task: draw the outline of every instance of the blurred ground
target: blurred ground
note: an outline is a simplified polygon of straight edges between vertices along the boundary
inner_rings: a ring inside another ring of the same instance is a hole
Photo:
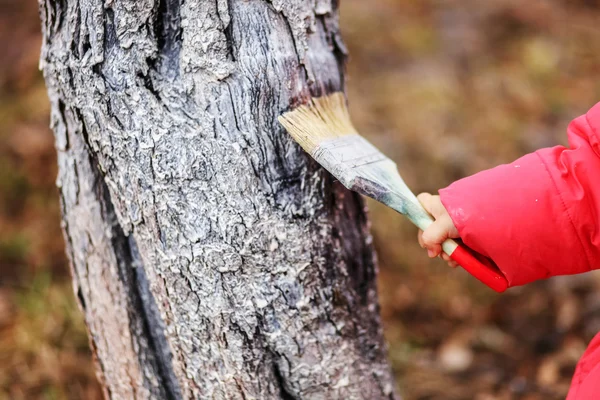
[[[348,86],[352,112],[358,128],[397,161],[406,180],[415,191],[435,191],[456,179],[513,159],[537,148],[564,142],[567,123],[600,100],[600,2],[589,0],[552,1],[472,0],[341,0],[343,32],[351,54]],[[390,356],[406,400],[564,399],[576,361],[595,332],[600,330],[600,277],[596,274],[541,282],[497,296],[459,270],[451,270],[439,261],[429,262],[415,241],[415,229],[398,215],[371,202],[373,228],[381,266],[380,293]],[[52,134],[48,129],[48,103],[37,63],[40,41],[37,7],[33,0],[0,0],[0,289],[0,399],[100,399],[82,318],[73,299],[61,234],[57,192],[54,186],[56,171]]]
[[[37,67],[41,39],[36,1],[0,0],[0,399],[100,399],[84,324],[72,292],[60,226],[60,214],[55,180],[57,171],[53,137],[49,129],[49,106],[42,77]]]
[[[537,148],[565,143],[567,123],[600,100],[600,28],[600,1],[476,1],[342,0],[343,33],[350,50],[348,89],[352,114],[359,129],[398,162],[402,175],[415,192],[426,191],[434,192],[459,178],[514,159]],[[600,328],[600,280],[598,274],[556,279],[514,289],[501,296],[489,291],[462,271],[449,269],[440,261],[429,262],[415,240],[415,229],[392,211],[370,202],[372,223],[381,267],[380,293],[390,354],[402,391],[407,399],[564,399],[576,362],[590,339]]]

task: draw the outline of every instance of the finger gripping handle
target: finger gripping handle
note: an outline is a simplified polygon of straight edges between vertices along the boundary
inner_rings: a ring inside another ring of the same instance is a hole
[[[460,244],[450,256],[455,261],[464,269],[477,279],[492,289],[499,293],[503,292],[507,289],[508,285],[507,279],[503,276],[491,262],[483,263],[468,250],[462,246]]]

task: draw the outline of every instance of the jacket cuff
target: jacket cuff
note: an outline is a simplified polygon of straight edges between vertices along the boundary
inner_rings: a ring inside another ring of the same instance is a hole
[[[441,200],[458,230],[464,243],[477,252],[493,260],[507,279],[510,286],[522,285],[532,281],[558,275],[580,272],[586,263],[577,252],[565,252],[565,248],[581,250],[581,244],[577,242],[573,225],[566,213],[565,205],[544,162],[545,153],[558,152],[561,148],[553,148],[526,155],[511,164],[502,165],[458,181],[440,191]]]

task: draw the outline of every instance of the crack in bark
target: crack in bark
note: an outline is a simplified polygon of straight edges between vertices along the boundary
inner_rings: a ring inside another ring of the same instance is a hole
[[[141,82],[143,87],[145,87],[154,97],[158,102],[162,104],[162,100],[160,96],[160,92],[154,87],[154,83],[149,71],[146,75],[141,72],[138,72],[137,75]],[[148,66],[152,66],[153,62],[151,59],[147,59]],[[118,121],[118,118],[114,118]]]
[[[275,378],[277,386],[279,389],[280,396],[282,400],[297,400],[297,397],[295,396],[288,390],[286,380],[284,379],[278,364],[277,361],[273,361],[272,367],[273,369],[273,374]]]
[[[119,39],[116,32],[114,10],[110,7],[105,9],[104,30],[103,51],[105,55],[108,55],[113,48],[119,46]]]
[[[49,36],[51,38],[61,29],[66,11],[67,5],[66,0],[46,0],[43,8],[46,25]]]
[[[331,47],[338,66],[340,87],[338,90],[344,92],[345,90],[345,77],[347,66],[347,50],[340,36],[339,32],[330,31],[327,21],[327,15],[323,14],[324,15],[316,15],[316,20],[320,23],[326,37],[327,41]],[[332,6],[335,13],[337,10],[337,5]]]
[[[232,0],[225,0],[227,5],[228,21],[225,25],[225,20],[221,15],[219,9],[219,0],[216,0],[217,4],[216,9],[217,15],[222,24],[222,30],[225,37],[228,52],[228,56],[232,61],[236,62],[235,49],[235,45],[233,35],[233,23]]]
[[[298,67],[303,73],[302,76],[306,84],[310,87],[312,83],[309,77],[308,70],[304,62],[300,57],[300,53],[297,44],[294,31],[291,25],[289,20],[282,11],[277,11],[274,6],[271,5],[273,11],[279,14],[285,23],[290,36],[292,37],[293,44],[295,53],[297,57]]]
[[[81,31],[81,10],[79,7],[77,10],[75,23],[72,30],[72,36],[70,45],[70,49],[72,53],[76,59],[80,59],[81,57],[79,50],[80,39]]]
[[[179,385],[172,367],[172,355],[165,334],[166,327],[160,316],[159,311],[154,298],[150,290],[149,283],[144,268],[141,264],[136,244],[131,235],[128,241],[134,263],[134,285],[137,289],[140,297],[140,302],[144,311],[142,318],[144,322],[144,329],[148,332],[151,339],[149,345],[157,363],[159,376],[165,386],[166,395],[168,400],[183,399]]]
[[[182,43],[181,8],[183,0],[160,0],[155,22],[155,29],[154,34],[157,42],[158,52],[157,60],[150,66],[154,69],[170,80],[174,80],[179,76],[180,60],[180,55]]]
[[[176,378],[172,368],[172,358],[164,332],[165,328],[151,293],[142,262],[133,236],[126,236],[116,218],[112,201],[109,194],[108,188],[98,169],[97,184],[98,198],[102,200],[104,219],[112,225],[111,241],[118,260],[118,270],[121,282],[128,288],[127,292],[130,296],[129,300],[134,308],[129,313],[130,324],[134,324],[139,319],[142,325],[142,330],[140,338],[132,337],[132,341],[142,338],[147,339],[152,363],[156,365],[159,390],[164,391],[164,395],[167,400],[177,400],[183,398]],[[140,329],[133,325],[129,327],[132,332],[136,332]],[[144,383],[145,387],[152,387],[152,383]],[[145,359],[140,359],[140,366],[145,363]],[[144,373],[144,379],[148,378]]]

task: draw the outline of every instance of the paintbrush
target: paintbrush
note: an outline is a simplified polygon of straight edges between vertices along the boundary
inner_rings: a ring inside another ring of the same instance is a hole
[[[434,221],[402,179],[394,162],[386,156],[358,133],[352,124],[347,107],[345,96],[338,92],[319,98],[312,98],[310,102],[280,116],[279,120],[295,140],[307,152],[347,188],[374,199],[404,215],[423,231]],[[507,280],[492,263],[483,256],[476,258],[471,251],[449,238],[441,244],[443,251],[473,276],[497,292],[503,292],[507,287]]]

